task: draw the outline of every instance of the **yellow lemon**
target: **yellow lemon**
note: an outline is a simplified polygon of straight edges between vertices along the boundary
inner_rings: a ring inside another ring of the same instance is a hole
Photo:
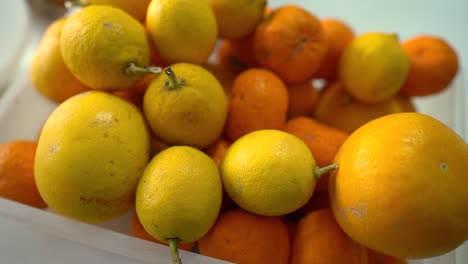
[[[253,32],[263,16],[267,2],[266,0],[210,0],[208,1],[214,12],[216,19],[218,29],[218,33],[221,38],[230,39],[238,39],[244,37]]]
[[[121,9],[125,11],[136,19],[142,22],[144,22],[146,17],[147,9],[151,0],[140,0],[136,1],[120,0],[80,0],[82,1],[90,3],[88,4],[103,5],[109,5],[120,8]]]
[[[99,91],[91,91],[74,96],[59,105],[48,118],[42,129],[38,142],[34,168],[35,178],[39,192],[48,206],[58,213],[65,216],[86,222],[100,222],[109,220],[125,213],[133,207],[136,188],[140,177],[149,159],[150,142],[149,133],[143,116],[137,108],[121,98]]]
[[[185,62],[197,64],[202,64],[206,62],[214,49],[218,35],[215,15],[206,0],[201,1],[187,0],[160,0],[151,2],[148,8],[146,22],[146,26],[155,45],[162,59],[170,64],[180,62]]]
[[[148,39],[142,24],[121,9],[106,5],[90,5],[72,14],[67,20],[63,27],[60,42],[60,47],[64,62],[78,79],[91,88],[102,90],[117,90],[131,87],[141,79],[143,75],[132,71],[130,65],[147,66],[150,62],[150,49]]]
[[[339,77],[348,93],[359,101],[366,103],[376,103],[388,99],[399,91],[405,81],[409,71],[409,59],[401,45],[396,34],[377,32],[366,33],[354,38],[346,47],[342,54],[339,65]]]
[[[44,34],[32,57],[29,70],[29,74],[33,87],[41,94],[47,98],[55,102],[61,102],[72,96],[87,90],[89,89],[73,75],[64,63],[60,50],[60,37],[62,28],[66,21],[66,18],[60,18],[49,25]]]
[[[313,156],[306,144],[299,138],[289,133],[278,130],[266,129],[251,132],[238,139],[228,148],[222,161],[220,169],[224,187],[230,198],[242,208],[247,211],[257,214],[270,216],[283,215],[295,211],[306,203],[312,196],[318,177],[325,172],[335,168],[334,164],[318,170]]]
[[[361,244],[376,251],[402,258],[427,258],[443,254],[452,250],[463,243],[468,238],[468,193],[466,187],[468,183],[468,146],[461,137],[448,127],[432,117],[418,113],[399,113],[385,116],[369,122],[352,133],[337,153],[335,160],[339,167],[336,171],[331,172],[329,185],[331,203],[337,222],[350,237]]]
[[[165,73],[157,76],[150,84],[144,95],[143,102],[143,108],[145,116],[154,134],[163,141],[171,145],[190,145],[201,149],[206,147],[213,143],[218,139],[222,132],[227,115],[227,99],[222,86],[212,73],[200,66],[194,64],[184,63],[179,63],[166,68]]]
[[[189,243],[198,240],[210,230],[218,216],[221,207],[222,195],[222,185],[218,168],[214,161],[200,150],[187,146],[174,146],[166,149],[154,156],[145,169],[138,186],[135,200],[136,212],[141,223],[146,231],[155,238],[169,244],[174,248],[179,243]]]

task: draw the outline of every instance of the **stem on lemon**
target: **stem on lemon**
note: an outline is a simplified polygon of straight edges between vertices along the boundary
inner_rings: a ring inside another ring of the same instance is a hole
[[[173,264],[182,264],[182,262],[178,252],[178,244],[180,243],[180,239],[176,238],[170,238],[172,239],[168,239],[169,246],[170,248],[173,261]]]
[[[125,69],[125,73],[129,75],[138,74],[158,74],[162,72],[164,70],[160,67],[154,66],[143,66],[145,67],[138,66],[134,63],[129,63]]]
[[[334,163],[329,165],[328,165],[324,167],[315,167],[314,176],[316,180],[320,179],[320,178],[322,175],[334,170],[336,170],[338,168],[338,164]]]
[[[185,84],[185,79],[177,77],[171,67],[166,67],[164,70],[165,74],[170,78],[168,79],[167,79],[165,84],[165,88],[170,90],[179,88]]]

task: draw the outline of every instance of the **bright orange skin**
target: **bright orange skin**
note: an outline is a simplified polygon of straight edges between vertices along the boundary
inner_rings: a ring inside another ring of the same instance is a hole
[[[47,206],[38,192],[34,177],[34,162],[37,143],[32,141],[11,141],[0,144],[0,197],[6,198],[24,204],[38,208],[46,208]]]
[[[203,255],[209,256],[241,264],[257,264],[261,263],[278,264],[285,264],[289,263],[290,249],[290,240],[287,226],[279,217],[267,216],[262,216],[249,213],[241,209],[235,209],[221,213],[213,228],[202,238],[198,242],[199,251]]]
[[[343,263],[354,264],[367,264],[367,253],[365,248],[354,241],[346,235],[336,222],[330,208],[313,211],[301,219],[296,227],[293,243],[291,259],[290,264],[308,264],[312,263],[331,264]]]
[[[419,35],[403,42],[402,45],[410,60],[410,70],[406,81],[401,89],[404,94],[411,96],[425,96],[438,93],[448,88],[458,72],[459,68],[459,63],[458,56],[454,48],[445,40],[437,36],[425,35]]]
[[[281,129],[286,119],[288,107],[288,92],[286,87],[282,80],[275,74],[268,70],[260,68],[251,68],[238,75],[234,81],[231,91],[230,102],[228,116],[225,126],[225,134],[229,140],[234,140],[250,132],[261,129]]]
[[[304,82],[309,79],[315,74],[323,60],[326,52],[327,45],[324,31],[320,20],[312,13],[300,7],[293,5],[284,5],[274,10],[264,17],[261,23],[258,25],[254,34],[253,46],[255,57],[260,66],[267,68],[278,74],[286,83],[299,83]]]
[[[347,44],[349,44],[355,35],[352,28],[348,24],[343,21],[339,19],[333,18],[325,18],[321,20],[327,41],[327,51],[325,57],[322,62],[317,72],[314,77],[318,78],[322,78],[328,80],[336,80],[338,72],[338,65],[341,55]]]

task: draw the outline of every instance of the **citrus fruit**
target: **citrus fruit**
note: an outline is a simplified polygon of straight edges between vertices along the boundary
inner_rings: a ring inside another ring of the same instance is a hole
[[[304,205],[312,196],[317,180],[321,174],[335,168],[334,166],[326,167],[319,169],[315,166],[315,160],[306,144],[299,138],[289,133],[272,129],[265,129],[248,133],[235,141],[227,150],[221,165],[221,175],[224,188],[231,199],[243,209],[252,213],[269,216],[282,215],[292,212]]]
[[[336,222],[330,208],[323,208],[312,212],[301,218],[297,226],[293,238],[290,264],[307,264],[311,263],[332,264],[342,263],[357,264],[367,263],[367,252],[365,248],[357,243],[347,236]]]
[[[420,113],[399,113],[385,116],[366,123],[349,136],[336,155],[335,162],[339,165],[338,169],[330,173],[329,189],[332,208],[338,223],[352,239],[373,250],[389,255],[401,258],[427,258],[437,256],[450,251],[463,243],[468,238],[468,193],[465,188],[468,183],[468,179],[465,175],[468,168],[468,146],[462,138],[447,126],[434,118]]]
[[[418,35],[403,42],[402,45],[410,60],[410,70],[406,81],[401,89],[402,93],[411,96],[426,96],[440,92],[448,88],[458,72],[459,64],[458,55],[452,46],[445,39],[431,35]]]
[[[49,207],[59,214],[82,221],[95,223],[112,219],[125,213],[133,207],[135,191],[142,172],[148,161],[150,147],[148,130],[143,115],[135,106],[116,96],[100,91],[90,91],[71,97],[57,107],[47,119],[39,136],[34,168],[35,178],[39,192]]]
[[[38,208],[45,208],[46,205],[39,193],[34,178],[34,159],[37,146],[36,142],[21,140],[16,140],[14,141],[10,141],[0,144],[0,197],[12,200],[31,206]]]
[[[342,54],[340,59],[338,72],[340,80],[349,94],[359,101],[367,103],[375,103],[383,101],[398,93],[400,89],[407,77],[409,69],[409,60],[407,55],[403,49],[396,34],[392,33],[376,32],[368,32],[356,37],[347,45]]]
[[[305,81],[307,82],[287,86],[288,92],[288,118],[304,115],[312,115],[319,97],[319,90],[314,87],[312,81]]]
[[[179,0],[160,0],[151,2],[147,10],[146,25],[150,33],[150,35],[161,57],[170,64],[184,62],[198,64],[206,63],[214,48],[218,37],[218,32],[215,15],[207,1]]]
[[[299,83],[304,82],[311,78],[316,72],[321,64],[326,52],[326,40],[324,31],[320,21],[316,16],[307,10],[299,6],[293,5],[286,5],[276,8],[265,16],[255,30],[253,40],[253,48],[256,59],[260,66],[264,67],[278,74],[285,83]]]
[[[159,241],[147,232],[139,221],[138,216],[135,211],[132,215],[131,225],[131,229],[130,234],[135,237],[149,241],[154,242],[168,246],[167,245],[167,243]],[[195,244],[195,242],[190,242],[192,243],[182,243],[178,244],[178,248],[181,249],[185,250],[190,251],[194,248]]]
[[[215,14],[217,24],[219,37],[225,39],[238,39],[246,36],[252,32],[260,21],[263,15],[267,2],[266,0],[208,0],[209,3]]]
[[[91,5],[83,8],[69,16],[62,30],[60,41],[60,47],[64,62],[73,74],[82,82],[91,88],[101,90],[116,90],[128,88],[137,83],[144,76],[134,70],[131,66],[143,67],[148,65],[151,59],[149,43],[143,25],[123,10],[107,5]]]
[[[88,90],[88,88],[73,75],[64,63],[60,49],[60,39],[62,28],[66,21],[66,18],[60,18],[50,24],[44,33],[39,44],[34,52],[29,68],[29,75],[33,86],[40,94],[53,101],[59,103],[78,93]]]
[[[279,217],[271,216],[263,216],[252,214],[241,209],[234,209],[221,213],[215,224],[206,235],[201,238],[198,242],[198,246],[200,254],[236,263],[245,264],[256,264],[260,263],[279,264],[285,264],[289,263],[290,247],[290,241],[286,225]]]
[[[174,260],[179,259],[177,252],[177,244],[194,242],[206,234],[214,224],[219,213],[222,199],[222,185],[217,165],[211,158],[196,148],[185,146],[173,146],[160,152],[150,161],[145,170],[138,185],[135,203],[137,215],[145,230],[155,238],[170,245]]]
[[[288,90],[284,83],[279,76],[268,70],[263,68],[252,68],[242,72],[235,78],[231,89],[228,115],[224,129],[227,139],[234,140],[250,132],[261,129],[280,129],[286,120],[288,108]]]
[[[384,254],[370,249],[367,249],[368,261],[369,264],[408,264],[408,261],[404,259],[387,255]]]
[[[86,1],[90,4],[97,5],[110,5],[119,8],[123,10],[139,21],[144,22],[146,17],[147,9],[151,0],[140,0],[136,1],[120,0],[80,0],[82,1]]]
[[[164,142],[171,145],[177,144],[194,146],[201,149],[206,147],[215,142],[222,133],[227,115],[227,99],[222,86],[212,73],[198,65],[187,63],[177,63],[165,69],[165,74],[158,75],[150,84],[145,93],[143,100],[143,108],[145,116],[154,134]]]

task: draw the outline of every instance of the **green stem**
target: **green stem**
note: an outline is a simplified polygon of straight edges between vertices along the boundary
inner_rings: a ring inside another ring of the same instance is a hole
[[[170,90],[179,88],[185,84],[185,79],[177,77],[171,67],[166,67],[164,70],[165,74],[169,77],[166,81],[165,86],[165,88]]]
[[[179,244],[181,240],[176,238],[170,238],[172,239],[168,239],[169,246],[170,248],[173,261],[173,264],[182,264],[182,262],[178,252],[178,244]]]
[[[329,165],[328,165],[324,167],[315,167],[314,173],[314,177],[316,180],[320,179],[320,178],[322,175],[337,169],[338,168],[338,164],[334,163]]]
[[[144,67],[138,66],[134,63],[129,63],[125,69],[125,73],[129,75],[138,74],[158,74],[162,72],[164,70],[160,67],[154,66],[146,66]]]

